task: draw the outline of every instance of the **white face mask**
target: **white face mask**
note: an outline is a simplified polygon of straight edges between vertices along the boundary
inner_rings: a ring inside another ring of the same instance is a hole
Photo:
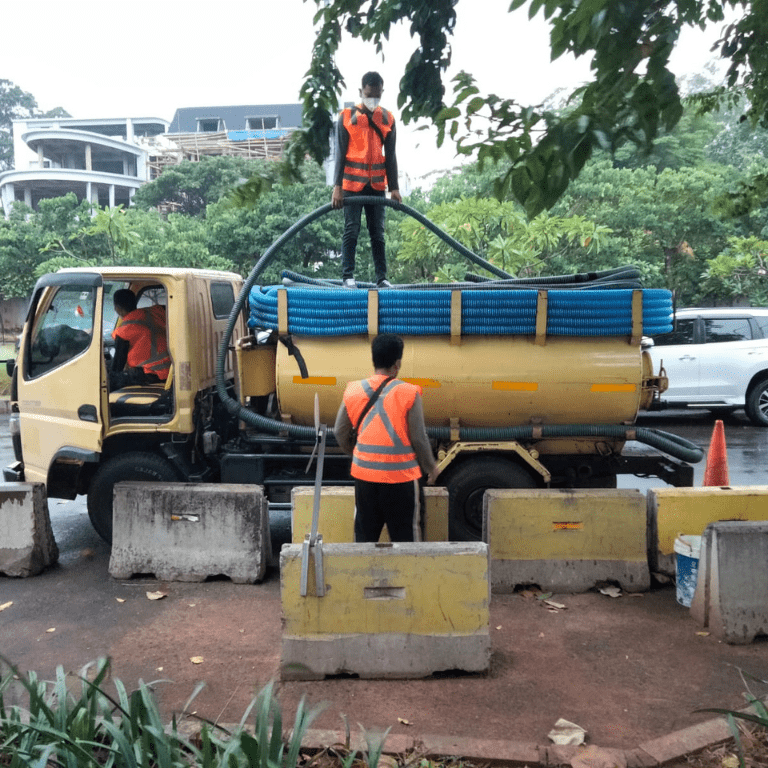
[[[367,97],[369,98],[363,98],[362,102],[366,109],[372,112],[376,109],[380,102],[380,98]]]

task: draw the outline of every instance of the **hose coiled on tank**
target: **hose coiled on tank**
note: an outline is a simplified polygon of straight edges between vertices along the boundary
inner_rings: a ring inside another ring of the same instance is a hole
[[[272,433],[284,432],[293,437],[310,440],[315,439],[314,427],[282,423],[257,414],[243,406],[231,397],[227,389],[225,367],[234,328],[243,309],[247,298],[258,277],[286,242],[311,223],[332,210],[332,205],[328,203],[303,217],[288,229],[268,247],[249,274],[230,312],[216,362],[216,387],[219,398],[229,413],[253,427]],[[683,438],[657,430],[611,425],[549,425],[541,427],[524,426],[493,428],[459,428],[459,440],[535,440],[539,434],[549,437],[566,437],[583,436],[633,439],[652,446],[678,459],[692,463],[700,462],[704,455],[702,449]],[[358,205],[372,204],[385,205],[409,214],[472,261],[501,278],[512,277],[464,247],[415,210],[406,205],[387,198],[362,196],[354,200]],[[426,430],[430,437],[440,440],[450,439],[449,428],[431,427]]]

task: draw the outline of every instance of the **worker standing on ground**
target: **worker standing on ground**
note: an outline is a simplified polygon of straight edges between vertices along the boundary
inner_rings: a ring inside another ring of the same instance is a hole
[[[396,378],[401,366],[404,344],[401,337],[391,334],[379,334],[372,343],[373,376],[363,381],[349,382],[335,422],[335,435],[341,449],[352,456],[351,474],[355,481],[355,541],[360,542],[377,542],[385,522],[392,542],[421,540],[421,491],[419,483],[423,473],[427,475],[427,484],[434,484],[439,472],[426,434],[420,388]]]
[[[115,292],[113,299],[115,311],[122,320],[121,324],[113,331],[112,335],[116,342],[115,353],[109,377],[110,389],[114,390],[130,385],[164,382],[168,378],[171,362],[168,352],[166,333],[166,314],[165,307],[157,305],[137,309],[137,298],[130,289],[120,289]]]
[[[332,199],[332,208],[344,208],[345,223],[342,244],[342,278],[344,287],[355,288],[354,274],[356,249],[360,230],[362,206],[365,208],[367,226],[369,233],[378,288],[392,287],[387,278],[384,223],[385,219],[385,206],[372,204],[361,206],[348,204],[344,206],[343,200],[359,196],[386,196],[387,186],[394,201],[402,202],[398,182],[395,121],[392,113],[382,108],[379,104],[383,90],[383,80],[378,72],[368,72],[362,77],[361,103],[341,111],[336,128],[336,158]]]

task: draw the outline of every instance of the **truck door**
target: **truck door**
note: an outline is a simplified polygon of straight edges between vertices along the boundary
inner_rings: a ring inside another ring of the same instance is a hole
[[[18,389],[22,450],[26,481],[47,482],[49,469],[55,460],[71,464],[97,460],[101,447],[105,368],[102,346],[102,277],[94,273],[60,274],[46,275],[37,283],[28,314]]]

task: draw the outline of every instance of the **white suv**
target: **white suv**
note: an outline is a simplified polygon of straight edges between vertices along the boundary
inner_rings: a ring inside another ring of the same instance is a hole
[[[655,370],[662,364],[669,381],[669,388],[661,396],[658,405],[662,407],[693,407],[706,408],[716,412],[732,411],[742,406],[752,423],[757,426],[768,427],[768,309],[752,308],[715,308],[711,309],[682,309],[675,312],[675,329],[670,333],[654,337],[651,352]]]

